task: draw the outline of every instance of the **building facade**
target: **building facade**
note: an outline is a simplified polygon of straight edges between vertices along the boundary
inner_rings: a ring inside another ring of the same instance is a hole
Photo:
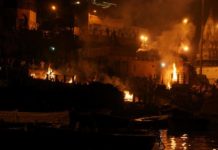
[[[18,3],[17,14],[16,27],[17,29],[21,29],[36,30],[37,28],[37,22],[36,17],[37,19],[36,5],[36,1],[34,0],[19,0]]]

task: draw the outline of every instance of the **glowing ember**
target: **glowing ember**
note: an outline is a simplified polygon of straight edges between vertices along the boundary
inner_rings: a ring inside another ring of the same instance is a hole
[[[133,102],[133,94],[128,91],[125,90],[124,93],[124,101],[127,102]]]
[[[174,62],[173,65],[173,73],[172,80],[173,82],[177,82],[178,81],[177,72],[176,64]]]

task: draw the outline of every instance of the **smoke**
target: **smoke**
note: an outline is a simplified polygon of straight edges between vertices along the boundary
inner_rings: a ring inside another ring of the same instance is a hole
[[[124,22],[127,26],[136,25],[145,28],[149,31],[149,35],[152,35],[149,38],[151,42],[151,47],[160,51],[162,61],[163,60],[168,62],[165,63],[171,64],[178,59],[178,53],[182,52],[183,46],[188,46],[191,52],[192,45],[192,41],[195,34],[195,27],[191,20],[189,13],[190,9],[190,5],[197,0],[127,0],[129,1],[123,0],[123,4],[120,4],[121,8],[121,12]],[[99,70],[98,65],[93,62],[88,61],[79,62],[79,69],[76,71],[81,80],[95,80],[100,81],[104,83],[110,83],[122,90],[127,87],[119,78],[113,77],[109,77],[108,75],[101,73],[101,70]],[[182,20],[184,17],[188,17],[190,21],[186,24],[183,24]],[[84,37],[87,44],[90,40],[85,36]]]
[[[193,44],[193,39],[195,35],[195,28],[194,24],[190,22],[186,24],[183,24],[182,21],[174,25],[168,30],[162,32],[160,36],[158,36],[156,41],[153,43],[152,47],[159,50],[162,57],[162,58],[170,56],[174,56],[182,53],[190,56],[191,52],[193,52],[193,48],[192,50]],[[188,50],[186,53],[183,48],[187,48]]]
[[[117,88],[121,91],[123,91],[127,89],[128,87],[126,83],[125,85],[125,81],[124,83],[119,77],[114,76],[110,76],[103,71],[102,71],[101,67],[100,67],[93,61],[87,60],[83,59],[85,60],[80,60],[78,64],[78,69],[76,69],[75,73],[77,76],[77,82],[84,83],[91,82],[95,81],[107,84],[111,84]]]
[[[96,75],[99,71],[98,72],[97,64],[91,61],[85,60],[80,60],[78,63],[78,67],[76,73],[78,79],[80,83],[89,82],[95,80],[96,76]]]
[[[127,89],[127,85],[125,85],[123,81],[119,78],[114,76],[111,77],[105,74],[102,74],[103,79],[102,82],[105,83],[114,85],[116,87],[121,91],[123,91]]]
[[[166,65],[162,77],[165,83],[165,84],[169,82],[171,77],[173,63],[177,63],[176,64],[180,72],[181,67],[180,63],[184,56],[188,59],[191,58],[192,54],[194,51],[194,45],[193,41],[195,37],[196,26],[194,24],[194,19],[193,21],[190,13],[193,12],[193,3],[198,0],[136,0],[130,0],[130,2],[124,2],[124,6],[122,12],[125,24],[130,25],[136,25],[145,28],[149,31],[150,47],[153,49],[159,50],[159,53],[162,60]],[[188,17],[188,22],[183,22],[183,18]]]
[[[124,1],[122,12],[124,20],[125,20],[126,24],[136,24],[146,28],[152,32],[154,34],[159,34],[163,32],[161,31],[167,30],[176,22],[188,14],[190,9],[190,6],[194,0],[143,0],[129,0],[128,2]]]
[[[193,40],[195,36],[195,32],[196,28],[194,24],[190,13],[193,5],[197,1],[195,0],[138,0],[129,0],[128,2],[124,1],[122,9],[123,18],[125,22],[125,24],[130,25],[137,24],[135,25],[143,27],[148,29],[151,43],[151,47],[160,51],[160,54],[163,60],[166,60],[170,62],[175,61],[175,59],[179,59],[177,54],[184,54],[190,56],[193,51],[194,46],[193,45]],[[190,20],[187,23],[183,23],[182,21],[185,16]],[[184,50],[185,48],[189,50],[189,52],[185,53]]]

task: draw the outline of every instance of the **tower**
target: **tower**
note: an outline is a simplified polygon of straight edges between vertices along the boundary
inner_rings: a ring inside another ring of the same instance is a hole
[[[213,65],[215,61],[216,63],[218,59],[218,39],[217,41],[218,35],[218,25],[215,20],[212,14],[213,13],[211,13],[208,18],[204,28],[203,35],[203,51],[203,55],[202,57],[203,61],[207,61],[207,63],[212,63]]]

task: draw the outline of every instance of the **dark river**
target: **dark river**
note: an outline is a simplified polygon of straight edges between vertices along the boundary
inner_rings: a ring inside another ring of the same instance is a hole
[[[192,133],[190,132],[171,133],[167,130],[160,130],[160,137],[161,141],[162,141],[160,146],[156,146],[155,145],[154,150],[160,149],[165,150],[218,150],[218,132],[211,131],[197,132]]]

